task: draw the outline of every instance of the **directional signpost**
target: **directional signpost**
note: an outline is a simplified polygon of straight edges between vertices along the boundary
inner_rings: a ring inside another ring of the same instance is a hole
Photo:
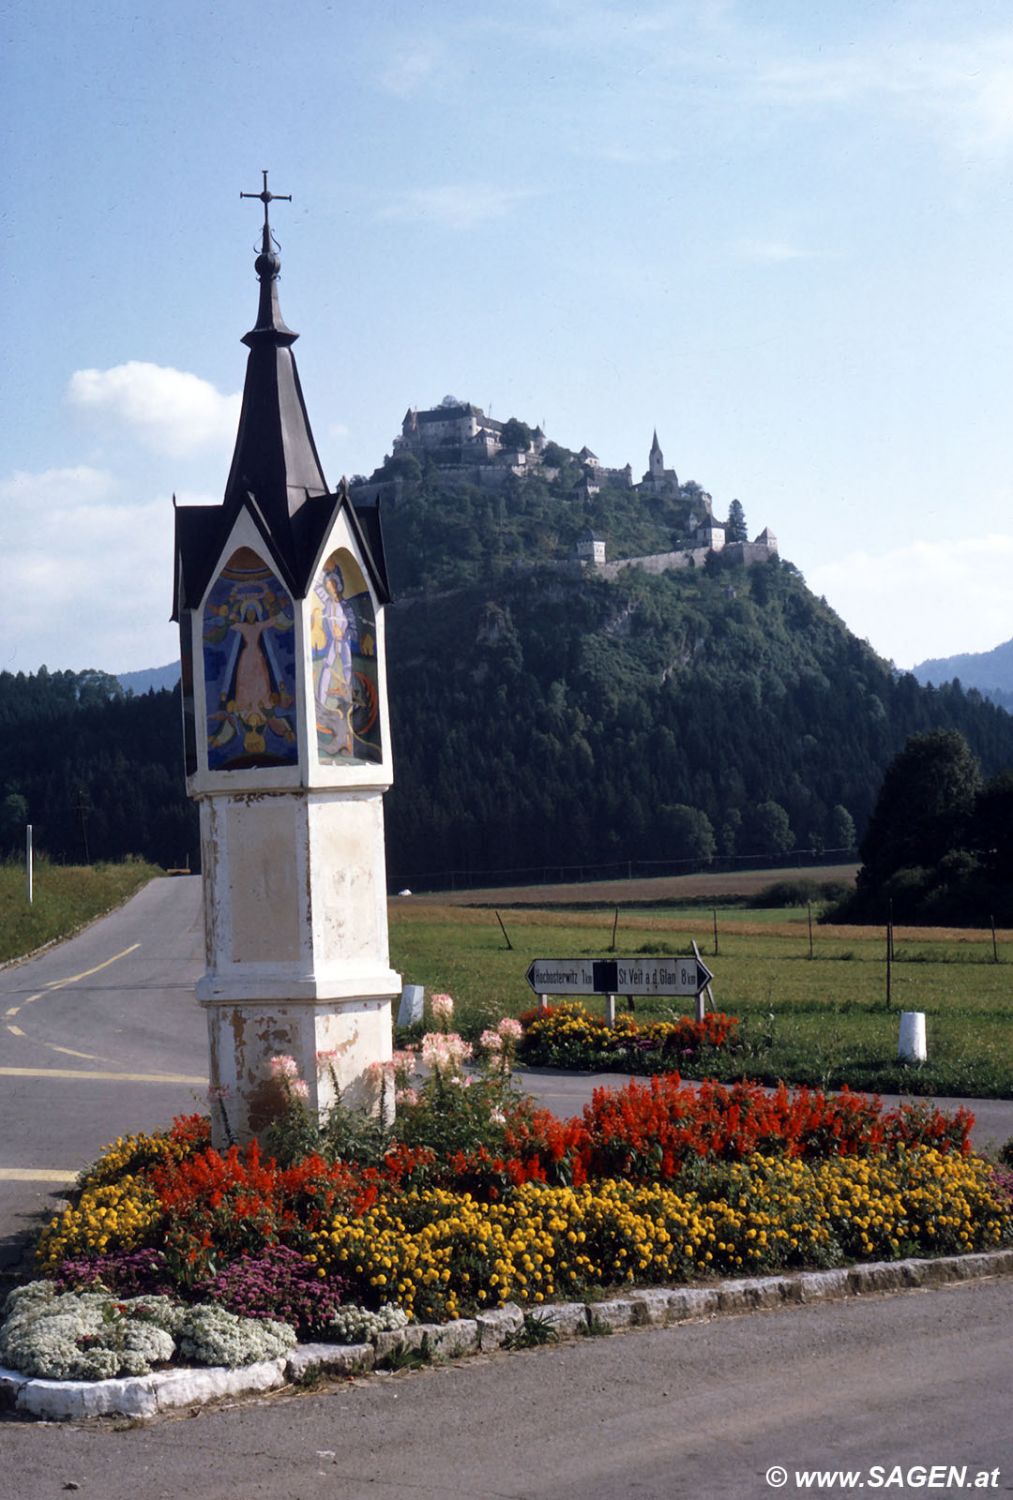
[[[567,959],[535,959],[528,968],[526,978],[531,988],[539,997],[549,995],[602,995],[608,997],[607,1006],[610,1019],[614,1019],[614,998],[615,994],[666,996],[699,996],[714,977],[700,958],[693,956],[646,960],[642,957],[601,960],[583,958]]]

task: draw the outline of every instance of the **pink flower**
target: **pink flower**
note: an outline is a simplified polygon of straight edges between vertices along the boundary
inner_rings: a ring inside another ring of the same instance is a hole
[[[405,1105],[414,1106],[419,1104],[419,1095],[415,1089],[410,1087],[396,1091],[395,1096],[395,1104],[400,1106]]]
[[[518,1042],[523,1034],[523,1028],[520,1022],[514,1018],[505,1017],[500,1020],[497,1029],[499,1036],[505,1041]]]
[[[453,1015],[454,1005],[452,997],[445,993],[435,993],[430,998],[430,1004],[433,1017],[438,1021],[449,1021]]]
[[[487,1029],[482,1032],[480,1039],[480,1044],[483,1050],[492,1053],[497,1053],[501,1050],[503,1043],[503,1039],[497,1030]]]
[[[439,1072],[446,1070],[456,1072],[464,1061],[471,1057],[473,1048],[456,1033],[431,1032],[422,1037],[421,1054],[423,1064]]]
[[[307,1101],[309,1097],[309,1087],[306,1081],[300,1078],[295,1078],[290,1080],[288,1085],[290,1093],[293,1097],[303,1101]]]
[[[408,1048],[394,1051],[392,1056],[391,1063],[395,1074],[408,1074],[412,1072],[416,1063],[416,1059],[414,1051]]]
[[[283,1054],[273,1056],[270,1060],[271,1075],[276,1078],[283,1078],[294,1079],[298,1077],[299,1070],[298,1065],[292,1056]]]

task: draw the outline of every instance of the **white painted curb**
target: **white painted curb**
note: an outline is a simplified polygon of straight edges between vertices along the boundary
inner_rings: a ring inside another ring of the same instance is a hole
[[[146,1376],[92,1382],[40,1380],[0,1367],[0,1409],[47,1420],[78,1420],[107,1415],[141,1418],[226,1397],[263,1393],[288,1384],[308,1384],[321,1377],[365,1375],[385,1361],[412,1350],[442,1360],[500,1348],[524,1325],[524,1310],[510,1302],[503,1307],[442,1325],[411,1324],[402,1330],[381,1333],[370,1343],[347,1345],[316,1343],[298,1345],[288,1356],[239,1368],[174,1368]],[[550,1303],[528,1311],[545,1320],[559,1338],[648,1327],[661,1327],[728,1314],[737,1314],[794,1303],[805,1304],[871,1293],[891,1292],[1013,1274],[1013,1247],[996,1251],[927,1259],[864,1263],[828,1270],[720,1281],[701,1287],[643,1288],[599,1302]]]

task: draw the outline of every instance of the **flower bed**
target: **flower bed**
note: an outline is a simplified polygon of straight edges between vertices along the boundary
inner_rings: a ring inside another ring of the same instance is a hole
[[[732,1048],[736,1045],[737,1018],[721,1013],[708,1013],[701,1022],[684,1016],[674,1021],[657,1020],[640,1023],[629,1013],[619,1014],[611,1027],[602,1016],[591,1014],[580,1001],[567,1001],[551,1007],[529,1010],[520,1017],[523,1030],[519,1056],[526,1064],[589,1070],[606,1068],[637,1072],[655,1072],[696,1063],[718,1048]]]
[[[580,1116],[561,1121],[514,1092],[509,1084],[521,1027],[509,1020],[482,1035],[483,1072],[464,1073],[471,1048],[451,1031],[446,996],[442,1030],[422,1040],[426,1077],[412,1076],[417,1057],[406,1050],[375,1072],[383,1104],[393,1091],[398,1102],[397,1122],[336,1111],[322,1124],[308,1114],[290,1058],[277,1061],[289,1103],[265,1150],[256,1143],[219,1152],[209,1146],[206,1120],[188,1116],[164,1133],[115,1141],[81,1181],[78,1201],[50,1224],[39,1241],[38,1262],[53,1295],[89,1288],[126,1298],[170,1296],[183,1306],[209,1304],[252,1323],[279,1318],[303,1335],[334,1339],[369,1316],[447,1319],[514,1299],[528,1305],[628,1285],[670,1284],[716,1273],[736,1274],[992,1248],[1013,1238],[1009,1195],[992,1166],[969,1152],[970,1115],[915,1105],[886,1111],[878,1099],[808,1090],[767,1092],[753,1084],[688,1086],[674,1073],[595,1094]]]

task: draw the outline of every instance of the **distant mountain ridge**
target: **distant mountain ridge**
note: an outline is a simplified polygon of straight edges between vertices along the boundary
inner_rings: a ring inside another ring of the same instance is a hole
[[[1013,712],[1013,638],[987,652],[958,654],[950,657],[925,660],[910,669],[917,680],[923,684],[942,685],[958,679],[963,687],[978,689],[986,698]]]
[[[125,692],[131,692],[137,696],[148,692],[174,688],[180,677],[180,663],[176,661],[161,667],[144,669],[116,674],[116,678]]]

